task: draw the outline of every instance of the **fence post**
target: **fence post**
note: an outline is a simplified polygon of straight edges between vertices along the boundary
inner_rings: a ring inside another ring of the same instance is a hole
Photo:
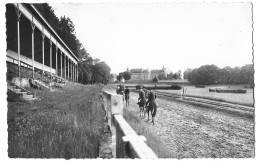
[[[123,100],[122,95],[110,95],[111,97],[111,122],[112,130],[111,128],[112,136],[112,153],[113,157],[116,157],[117,156],[116,152],[117,146],[116,142],[119,137],[115,136],[117,135],[114,115],[119,114],[123,116]]]

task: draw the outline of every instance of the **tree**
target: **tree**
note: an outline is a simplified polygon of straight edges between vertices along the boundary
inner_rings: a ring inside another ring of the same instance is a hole
[[[117,75],[117,80],[120,81],[124,76],[123,77],[123,72],[120,72],[118,76]]]
[[[188,69],[184,71],[183,75],[183,79],[188,79],[190,72],[191,74],[192,69],[188,68]]]
[[[59,19],[55,14],[53,8],[47,3],[40,3],[38,4],[34,4],[34,5],[36,8],[50,25],[59,36],[66,44],[77,57],[78,57],[77,50],[80,45],[78,39],[77,39],[74,25],[72,21],[69,17],[63,16]]]
[[[167,79],[171,79],[175,76],[174,75],[172,71],[168,74],[167,75]]]
[[[161,72],[161,74],[160,72],[158,76],[159,80],[167,79],[166,78],[165,74]]]
[[[239,84],[240,82],[240,67],[234,67],[236,68],[232,68],[230,82],[232,84]]]
[[[59,19],[55,14],[53,8],[47,3],[35,3],[33,4],[36,8],[41,14],[45,19],[51,26],[56,32],[57,33],[58,33],[59,25]]]
[[[109,66],[104,62],[99,62],[92,66],[93,75],[92,78],[92,82],[95,83],[100,83],[98,82],[105,84],[107,84],[109,82],[110,76],[111,75],[110,72],[111,70]]]
[[[158,83],[159,79],[156,75],[152,80],[154,83]]]
[[[240,71],[239,75],[240,83],[245,84],[253,84],[254,80],[254,72],[253,65],[251,64],[247,65],[246,65],[241,68]]]
[[[79,82],[83,84],[86,84],[96,82],[108,83],[110,76],[110,67],[104,62],[100,62],[100,60],[96,58],[97,59],[93,59],[86,50],[80,41],[77,39],[76,34],[75,27],[72,21],[69,17],[63,16],[59,18],[56,16],[53,9],[49,4],[45,3],[41,3],[37,4],[33,4],[41,14],[56,32],[74,54],[78,57],[79,61]]]
[[[197,83],[203,85],[208,85],[212,84],[217,83],[217,77],[219,69],[216,65],[204,65],[199,68],[198,67]]]
[[[219,70],[218,77],[218,83],[221,84],[229,84],[231,80],[232,68],[228,66],[226,67],[225,67]]]
[[[131,72],[127,71],[123,72],[123,77],[126,81],[127,80],[131,79]]]

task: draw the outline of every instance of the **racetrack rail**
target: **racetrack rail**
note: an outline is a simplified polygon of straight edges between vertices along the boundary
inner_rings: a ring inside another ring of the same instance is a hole
[[[158,96],[171,98],[178,99],[182,99],[187,101],[199,103],[206,104],[213,106],[221,107],[230,108],[234,109],[248,112],[253,113],[254,113],[254,107],[247,106],[241,105],[225,102],[217,101],[201,98],[189,96],[183,96],[179,94],[176,94],[164,92],[155,91],[154,89],[155,94]],[[137,92],[137,90],[132,90],[135,91]]]

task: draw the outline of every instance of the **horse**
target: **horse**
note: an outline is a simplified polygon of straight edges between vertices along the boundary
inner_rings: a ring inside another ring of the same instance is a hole
[[[157,108],[157,104],[155,102],[156,97],[155,93],[150,90],[151,91],[147,94],[148,100],[146,104],[146,112],[148,115],[148,120],[146,121],[149,121],[149,112],[151,112],[152,120],[153,125],[154,123],[154,118],[156,114]]]
[[[151,124],[152,122],[154,126],[154,118],[156,114],[157,110],[157,105],[153,99],[152,101],[148,102],[146,108],[148,109],[146,111],[148,115],[148,120],[146,121],[149,121],[149,112],[151,112],[152,119]]]
[[[140,97],[137,104],[139,104],[140,114],[141,117],[145,117],[145,112],[146,98],[144,97],[141,98]]]
[[[118,85],[116,91],[117,94],[122,95],[123,95],[123,102],[124,100],[124,86],[122,85]]]
[[[145,110],[144,110],[146,103],[145,93],[142,88],[141,90],[140,88],[138,102],[137,104],[139,104],[140,114],[141,117],[145,116]]]
[[[124,92],[125,96],[126,106],[129,106],[130,92],[130,91],[127,86]]]

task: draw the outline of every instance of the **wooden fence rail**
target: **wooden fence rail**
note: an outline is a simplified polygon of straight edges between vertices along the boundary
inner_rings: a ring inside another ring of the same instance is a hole
[[[148,147],[146,143],[145,144],[146,139],[144,136],[140,136],[136,134],[136,133],[131,127],[125,120],[123,117],[123,100],[122,95],[118,95],[105,91],[103,91],[103,95],[105,111],[106,111],[106,116],[108,120],[108,124],[112,133],[112,154],[114,158],[130,158],[153,159],[157,159],[157,157],[155,153]]]

